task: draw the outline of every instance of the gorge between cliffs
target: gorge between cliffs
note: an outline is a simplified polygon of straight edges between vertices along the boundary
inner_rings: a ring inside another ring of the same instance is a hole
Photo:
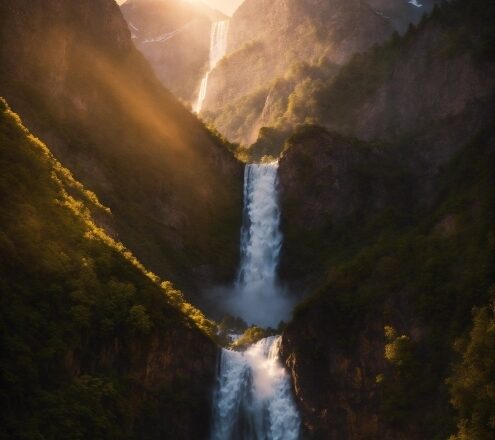
[[[0,3],[0,440],[493,440],[495,431],[495,33],[495,2],[488,0],[91,0],[5,0]]]

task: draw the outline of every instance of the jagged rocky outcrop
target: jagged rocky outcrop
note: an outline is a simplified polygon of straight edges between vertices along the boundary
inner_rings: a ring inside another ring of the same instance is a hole
[[[117,4],[112,0],[98,0],[93,3],[51,0],[3,2],[0,7],[0,65],[0,92],[21,115],[31,130],[46,140],[63,163],[68,166],[83,183],[96,192],[111,210],[113,216],[104,223],[121,240],[153,271],[170,279],[193,295],[209,285],[228,281],[234,276],[238,255],[238,243],[242,206],[242,167],[219,141],[161,85],[131,41],[131,34]]]
[[[493,5],[485,1],[470,3],[459,1],[446,3],[416,29],[350,61],[324,85],[300,99],[310,105],[295,106],[295,115],[314,115],[310,119],[322,125],[303,125],[288,139],[279,169],[284,245],[281,258],[281,275],[297,292],[309,287],[309,295],[297,309],[283,336],[282,354],[294,380],[294,387],[308,438],[324,439],[396,439],[447,438],[461,428],[449,403],[451,364],[459,361],[453,343],[470,329],[471,308],[488,305],[495,276],[492,268],[495,255],[491,233],[495,220],[493,208],[495,181],[495,136],[491,119],[494,107],[493,36],[489,17],[493,17]]]
[[[207,68],[210,46],[210,37],[212,22],[227,18],[223,14],[200,3],[186,2],[179,0],[128,0],[121,7],[124,17],[128,23],[132,38],[136,46],[150,63],[161,82],[176,96],[191,104],[196,99],[198,86],[203,75]]]
[[[420,176],[413,174],[412,169],[419,159],[401,147],[394,150],[386,146],[371,144],[328,131],[319,126],[306,126],[298,131],[289,139],[286,151],[280,161],[279,182],[281,197],[282,227],[284,236],[280,272],[283,279],[294,284],[294,290],[304,295],[328,267],[327,253],[348,253],[353,246],[364,246],[374,228],[379,231],[383,218],[392,218],[406,224],[410,221],[416,197],[420,197],[422,189]]]

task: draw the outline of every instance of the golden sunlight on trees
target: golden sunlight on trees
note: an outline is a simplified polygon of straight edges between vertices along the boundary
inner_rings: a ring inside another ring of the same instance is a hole
[[[468,337],[456,340],[455,348],[461,357],[461,361],[454,367],[452,376],[446,381],[451,391],[451,402],[458,412],[459,419],[458,426],[458,432],[449,440],[492,440],[495,429],[495,302],[490,307],[474,308],[473,313],[473,326]]]

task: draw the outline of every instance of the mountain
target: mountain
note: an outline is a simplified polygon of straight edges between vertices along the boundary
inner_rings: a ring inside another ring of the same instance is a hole
[[[478,390],[491,388],[489,355],[486,363],[472,360],[484,349],[490,354],[492,338],[485,333],[492,315],[495,257],[493,227],[495,220],[495,136],[492,119],[495,101],[494,38],[491,22],[495,14],[491,1],[456,1],[444,3],[404,35],[353,58],[336,72],[309,85],[292,104],[292,115],[299,125],[286,140],[279,170],[284,245],[282,249],[281,276],[296,291],[308,291],[283,335],[282,352],[292,377],[308,438],[328,439],[357,438],[403,439],[448,438],[489,438],[493,429],[493,399]],[[477,347],[460,357],[459,347]],[[315,124],[302,124],[307,118]]]
[[[178,0],[129,0],[120,7],[128,25],[134,42],[136,46],[150,63],[161,82],[178,97],[187,102],[192,102],[196,98],[197,89],[209,58],[211,22],[227,18],[222,14],[201,3]]]
[[[217,137],[211,133],[162,86],[132,42],[128,27],[116,3],[111,0],[97,0],[91,3],[54,0],[21,1],[0,4],[0,92],[20,115],[33,133],[47,141],[55,154],[83,184],[98,194],[104,204],[111,209],[111,214],[100,220],[112,236],[127,245],[144,264],[156,273],[170,279],[199,302],[199,292],[210,285],[226,282],[234,277],[238,256],[238,245],[242,206],[242,167]]]
[[[234,141],[248,144],[254,141],[260,126],[258,122],[273,83],[279,78],[283,78],[292,66],[302,62],[317,63],[319,59],[341,64],[354,53],[365,50],[374,43],[383,41],[391,34],[393,29],[388,20],[377,14],[365,3],[358,1],[326,1],[294,0],[284,1],[246,0],[230,19],[228,42],[228,55],[210,75],[207,95],[204,106],[204,117],[215,125],[225,136]]]
[[[211,389],[215,379],[217,346],[196,324],[206,329],[204,318],[197,311],[186,316],[180,309],[193,311],[168,282],[160,285],[156,276],[146,271],[130,252],[96,225],[98,217],[107,215],[109,210],[54,157],[49,148],[26,129],[19,117],[0,99],[0,197],[2,204],[0,215],[0,277],[1,303],[0,322],[1,334],[0,389],[2,438],[47,439],[89,438],[112,439],[180,439],[205,438],[208,432],[211,407]]]
[[[259,132],[263,127],[278,126],[292,103],[291,96],[321,76],[320,69],[326,70],[325,75],[335,71],[353,55],[366,50],[374,44],[383,42],[395,31],[404,32],[409,23],[417,23],[424,14],[431,10],[435,1],[428,1],[418,7],[404,0],[371,0],[367,1],[317,0],[297,0],[268,2],[263,0],[246,0],[231,19],[228,41],[230,55],[210,74],[204,117],[230,139],[249,147],[260,137],[263,143],[264,134]],[[258,158],[257,146],[249,152]]]

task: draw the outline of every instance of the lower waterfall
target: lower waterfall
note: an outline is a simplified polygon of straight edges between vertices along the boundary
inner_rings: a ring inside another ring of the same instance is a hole
[[[212,440],[299,440],[300,424],[300,419],[293,399],[289,375],[282,366],[278,357],[280,342],[281,338],[273,336],[262,340],[253,345],[243,353],[227,350],[222,350],[217,382],[217,388],[215,393]]]

